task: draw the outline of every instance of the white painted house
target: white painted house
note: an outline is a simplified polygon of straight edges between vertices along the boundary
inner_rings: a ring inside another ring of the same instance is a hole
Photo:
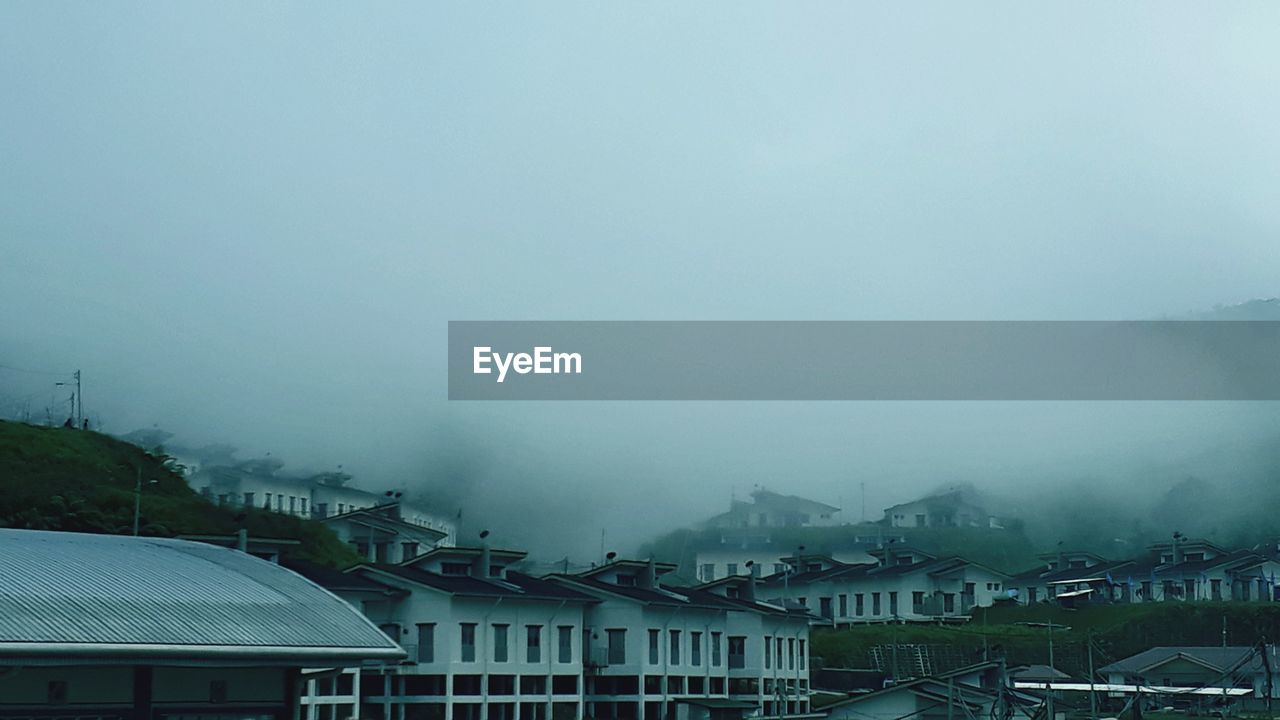
[[[595,597],[599,602],[586,607],[587,658],[586,683],[589,716],[625,720],[672,720],[697,708],[741,713],[750,707],[762,718],[786,718],[810,716],[808,673],[809,614],[754,599],[754,581],[745,575],[694,588],[663,586],[661,576],[674,570],[674,565],[635,561],[616,561],[581,574],[552,576],[550,580]]]
[[[1009,575],[958,557],[939,558],[915,549],[890,544],[870,552],[876,563],[846,564],[824,556],[800,556],[787,559],[788,570],[765,579],[764,591],[771,600],[797,602],[807,607],[822,620],[834,625],[872,622],[966,620],[974,607],[986,607],[1004,596]]]
[[[434,549],[399,564],[364,564],[338,576],[314,578],[360,609],[410,654],[406,662],[365,668],[356,682],[342,681],[358,695],[362,718],[393,720],[580,720],[583,716],[583,609],[595,599],[566,587],[515,572],[509,567],[526,556],[515,551],[449,547]],[[322,684],[315,684],[304,700],[308,720],[329,720],[322,709],[329,704]]]

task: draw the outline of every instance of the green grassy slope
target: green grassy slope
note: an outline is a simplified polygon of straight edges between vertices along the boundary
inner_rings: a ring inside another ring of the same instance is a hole
[[[143,484],[139,534],[153,536],[196,534],[231,535],[244,526],[252,537],[298,539],[303,544],[290,552],[302,559],[333,566],[354,562],[356,558],[327,528],[309,521],[255,509],[213,507],[190,489],[184,479],[164,465],[163,459],[140,448],[96,432],[0,421],[0,525],[5,527],[121,534],[132,532],[136,477],[140,471]]]
[[[1087,677],[1088,658],[1087,643],[1091,636],[1094,643],[1094,662],[1096,668],[1155,646],[1192,645],[1221,645],[1225,620],[1228,645],[1252,645],[1265,638],[1270,643],[1280,638],[1280,603],[1185,602],[1168,602],[1105,606],[1071,610],[1044,605],[1024,607],[1014,605],[976,610],[970,623],[962,626],[900,625],[859,626],[851,629],[815,631],[812,651],[830,666],[870,668],[870,649],[876,645],[909,644],[948,646],[948,655],[957,659],[978,660],[986,654],[1003,653],[1010,664],[1048,664],[1049,636],[1047,628],[1022,626],[1018,622],[1053,623],[1054,659],[1057,668],[1081,678]]]

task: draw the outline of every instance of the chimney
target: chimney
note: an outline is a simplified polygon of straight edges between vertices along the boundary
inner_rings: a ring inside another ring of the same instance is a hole
[[[492,565],[491,554],[488,538],[489,532],[486,530],[480,533],[481,545],[480,550],[480,554],[473,568],[472,576],[480,578],[490,578]]]
[[[1175,534],[1173,538],[1172,551],[1172,558],[1173,564],[1179,564],[1183,562],[1182,539],[1179,535]]]
[[[248,552],[248,538],[247,529],[241,527],[237,532],[236,549],[242,552]]]
[[[756,577],[754,573],[749,573],[746,584],[743,587],[743,599],[749,602],[756,602]]]
[[[648,560],[643,578],[643,587],[650,589],[656,589],[658,586],[656,564],[652,556]]]
[[[884,566],[889,567],[894,565],[896,560],[892,542],[892,540],[884,546],[884,557],[883,562]]]

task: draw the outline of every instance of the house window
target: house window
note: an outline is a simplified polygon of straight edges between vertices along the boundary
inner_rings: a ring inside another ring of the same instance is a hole
[[[879,616],[881,613],[881,592],[872,592],[872,616]]]
[[[787,567],[786,563],[774,563],[773,568],[774,574],[782,573],[786,571]]]
[[[681,662],[681,644],[680,640],[681,630],[670,630],[670,648],[669,661],[671,665],[679,665]]]
[[[799,668],[802,670],[806,669],[806,644],[804,639],[798,639],[798,656]]]
[[[855,615],[859,617],[864,616],[865,605],[864,600],[864,593],[855,593],[854,597],[855,599]]]
[[[925,614],[925,609],[924,605],[925,595],[924,591],[912,591],[912,610],[914,614],[921,615]]]
[[[745,667],[745,658],[746,638],[743,636],[732,636],[728,638],[728,667],[731,669],[740,669]]]
[[[915,514],[915,527],[926,527],[926,518],[925,514]]]
[[[943,597],[944,603],[944,613],[955,613],[955,593],[945,593]]]
[[[443,562],[441,565],[441,571],[443,575],[458,576],[464,576],[470,573],[471,565],[467,563],[449,562]]]
[[[838,612],[840,617],[848,617],[848,594],[840,594],[838,597]]]
[[[715,565],[712,563],[705,563],[701,565],[700,576],[703,582],[711,582],[715,580]]]
[[[772,639],[765,636],[763,645],[764,649],[764,667],[767,669],[771,668],[772,649]]]
[[[787,644],[788,656],[788,669],[795,669],[795,664],[796,642],[795,638],[788,638]]]
[[[526,662],[533,664],[541,662],[541,634],[542,626],[538,625],[527,625],[526,658]]]
[[[717,667],[721,666],[721,633],[717,632],[712,632],[710,637],[712,666]]]
[[[430,663],[434,662],[434,643],[435,623],[423,623],[417,625],[417,643],[416,658],[418,663]]]
[[[626,629],[607,629],[608,663],[612,665],[626,664],[625,639]]]
[[[691,632],[690,637],[690,653],[691,665],[696,667],[701,666],[701,647],[702,633],[698,632]]]
[[[660,630],[656,629],[648,629],[648,646],[649,664],[656,665],[660,663],[659,656]]]
[[[461,661],[466,662],[474,662],[476,658],[476,649],[475,645],[476,623],[460,623],[460,630],[461,656]]]
[[[737,575],[738,569],[738,563],[727,563],[727,576],[732,576]]]
[[[416,557],[418,553],[419,545],[417,542],[407,541],[402,543],[402,551],[401,553],[402,561],[407,561]]]
[[[572,663],[572,640],[573,626],[558,626],[558,638],[557,661],[560,663]]]
[[[821,617],[828,619],[832,618],[832,597],[819,597],[819,612]]]
[[[508,650],[508,632],[509,626],[506,624],[495,624],[492,626],[493,634],[493,658],[495,662],[503,663],[508,662],[509,657]]]
[[[898,595],[897,591],[889,591],[889,611],[891,616],[897,616],[898,612]]]

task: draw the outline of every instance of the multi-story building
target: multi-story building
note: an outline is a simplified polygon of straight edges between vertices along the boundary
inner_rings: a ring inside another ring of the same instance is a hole
[[[834,625],[872,622],[965,620],[973,608],[989,606],[998,598],[1006,597],[1007,574],[958,557],[937,557],[918,550],[893,544],[869,552],[877,562],[860,564],[841,563],[825,556],[795,556],[786,559],[788,569],[764,579],[764,591],[767,597],[783,602],[794,601],[811,609],[820,618]]]
[[[841,508],[794,495],[785,495],[757,487],[751,494],[751,502],[732,500],[728,511],[707,521],[707,527],[730,529],[816,527],[826,527],[839,525],[841,521],[837,517]]]
[[[226,506],[254,507],[303,518],[322,520],[358,511],[393,505],[397,520],[439,532],[443,536],[433,544],[449,545],[456,535],[456,522],[446,514],[419,504],[398,491],[372,492],[347,485],[352,476],[339,472],[330,472],[307,476],[295,476],[282,473],[283,463],[275,458],[262,458],[223,465],[204,465],[187,474],[188,483],[211,503]]]
[[[652,562],[616,561],[583,573],[553,576],[548,579],[595,597],[599,602],[586,607],[585,625],[587,634],[586,699],[590,717],[626,720],[664,720],[690,715],[690,707],[712,706],[735,712],[753,711],[768,719],[809,715],[808,656],[809,614],[802,608],[792,608],[756,601],[754,577],[738,576],[695,588],[663,586],[661,578],[676,566]]]
[[[322,680],[312,685],[304,699],[308,720],[344,720],[324,716],[323,708],[334,703],[326,690],[358,696],[362,719],[397,720],[580,720],[583,716],[583,610],[596,600],[563,585],[534,578],[509,569],[526,555],[515,551],[449,547],[437,548],[398,564],[369,563],[340,574],[318,572],[314,579],[359,608],[410,654],[401,664],[366,667],[358,679],[336,679],[331,687]]]

